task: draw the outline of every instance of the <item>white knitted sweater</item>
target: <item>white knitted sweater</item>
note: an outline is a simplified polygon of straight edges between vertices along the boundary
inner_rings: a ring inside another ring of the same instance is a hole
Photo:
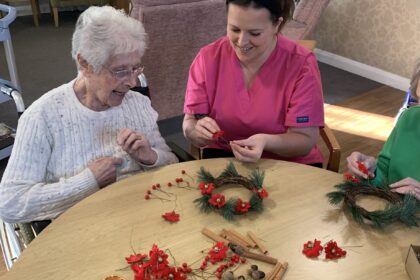
[[[104,156],[113,156],[123,158],[123,163],[117,172],[118,180],[131,173],[163,165],[177,162],[176,158],[161,136],[156,123],[158,115],[151,106],[149,99],[141,94],[131,91],[126,94],[121,105],[100,112],[92,111],[80,103],[73,89],[74,80],[45,94],[28,108],[19,120],[16,138],[12,153],[0,184],[0,218],[7,222],[23,222],[52,219],[87,196],[99,190],[95,177],[88,167],[89,162]],[[117,132],[123,128],[130,128],[146,135],[152,147],[156,152],[158,156],[156,163],[152,166],[145,166],[133,160],[117,143]]]

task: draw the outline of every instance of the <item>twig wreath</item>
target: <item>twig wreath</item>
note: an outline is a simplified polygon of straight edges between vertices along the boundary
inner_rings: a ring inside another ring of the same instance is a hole
[[[244,214],[251,211],[261,212],[263,209],[262,200],[268,196],[268,192],[263,188],[264,172],[258,169],[253,170],[249,177],[247,178],[239,174],[231,161],[222,173],[218,177],[214,177],[210,172],[201,167],[198,173],[199,185],[202,196],[194,201],[200,208],[203,212],[208,213],[211,211],[217,211],[227,220],[233,220],[235,215]],[[253,193],[252,194],[248,202],[239,198],[229,198],[227,201],[223,194],[214,192],[216,189],[224,185],[238,185],[244,187]]]
[[[417,220],[420,219],[417,215],[420,213],[420,204],[415,197],[408,195],[402,195],[392,192],[391,191],[388,185],[378,186],[372,186],[368,180],[351,180],[347,174],[345,174],[346,181],[335,186],[339,191],[330,192],[327,195],[331,204],[336,205],[343,201],[344,203],[344,208],[350,211],[354,220],[360,224],[364,224],[366,219],[370,221],[374,227],[381,228],[396,221],[400,221],[409,226],[418,226]],[[356,197],[361,195],[367,195],[382,198],[388,202],[384,210],[369,211],[356,204]]]

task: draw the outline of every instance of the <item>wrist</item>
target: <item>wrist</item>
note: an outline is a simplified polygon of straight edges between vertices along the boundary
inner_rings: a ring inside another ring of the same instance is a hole
[[[150,149],[149,152],[145,153],[139,153],[143,156],[139,157],[139,162],[145,165],[152,165],[156,163],[157,159],[157,153],[152,149]]]

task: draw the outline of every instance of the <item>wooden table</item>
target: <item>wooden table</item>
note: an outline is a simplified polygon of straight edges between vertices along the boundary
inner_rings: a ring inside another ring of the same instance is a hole
[[[213,175],[218,176],[228,162],[227,158],[189,162],[164,167],[154,171],[137,175],[103,189],[79,203],[57,219],[33,241],[13,267],[2,279],[102,279],[109,275],[118,275],[133,280],[133,273],[129,270],[117,271],[126,266],[124,257],[132,253],[132,248],[137,252],[147,253],[155,242],[162,248],[169,248],[179,263],[185,262],[192,263],[203,258],[201,251],[211,247],[211,241],[200,233],[204,226],[218,232],[223,228],[234,228],[243,234],[252,229],[268,248],[270,255],[290,264],[284,279],[408,279],[404,265],[405,258],[410,244],[420,244],[420,230],[397,223],[388,227],[382,232],[366,226],[360,226],[338,209],[328,204],[325,194],[333,189],[334,185],[342,180],[342,175],[321,169],[282,161],[262,160],[258,166],[266,172],[264,185],[269,192],[269,198],[264,201],[265,211],[259,214],[250,214],[240,217],[232,223],[226,221],[216,213],[202,214],[192,201],[200,196],[199,191],[164,187],[164,189],[177,194],[177,211],[182,217],[178,223],[170,224],[160,217],[162,213],[174,210],[174,203],[163,203],[157,199],[145,200],[144,195],[146,190],[156,183],[163,185],[181,176],[181,170],[185,170],[190,174],[196,174],[200,166],[206,167]],[[337,261],[325,261],[323,257],[317,260],[308,259],[301,253],[304,242],[316,238],[326,242],[332,239],[344,246],[348,253],[346,257]],[[257,165],[234,162],[240,174],[246,176]],[[260,264],[267,272],[272,266]],[[192,266],[199,267],[199,261]]]

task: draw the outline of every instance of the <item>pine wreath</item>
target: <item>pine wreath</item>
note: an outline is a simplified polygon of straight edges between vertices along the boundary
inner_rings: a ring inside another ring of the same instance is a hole
[[[248,178],[239,174],[232,162],[230,162],[222,173],[218,177],[214,177],[211,173],[202,167],[200,169],[198,173],[199,185],[202,196],[194,201],[200,208],[203,212],[208,213],[211,211],[219,212],[226,220],[233,220],[235,215],[244,214],[251,211],[261,212],[263,209],[262,200],[268,196],[268,192],[263,188],[264,172],[258,169],[253,170]],[[220,187],[227,184],[240,185],[253,192],[249,201],[245,201],[240,198],[230,198],[226,200],[225,196],[220,193],[213,191]]]
[[[400,221],[409,226],[418,226],[417,222],[420,218],[420,202],[418,202],[416,198],[410,195],[402,195],[392,192],[387,184],[380,186],[372,186],[368,180],[349,180],[335,186],[339,191],[330,192],[327,195],[331,204],[336,205],[343,201],[345,209],[350,211],[354,220],[360,224],[365,224],[365,220],[369,220],[374,227],[381,228],[396,221]],[[369,211],[356,204],[356,197],[361,195],[366,195],[378,197],[387,201],[385,209],[381,210]]]

